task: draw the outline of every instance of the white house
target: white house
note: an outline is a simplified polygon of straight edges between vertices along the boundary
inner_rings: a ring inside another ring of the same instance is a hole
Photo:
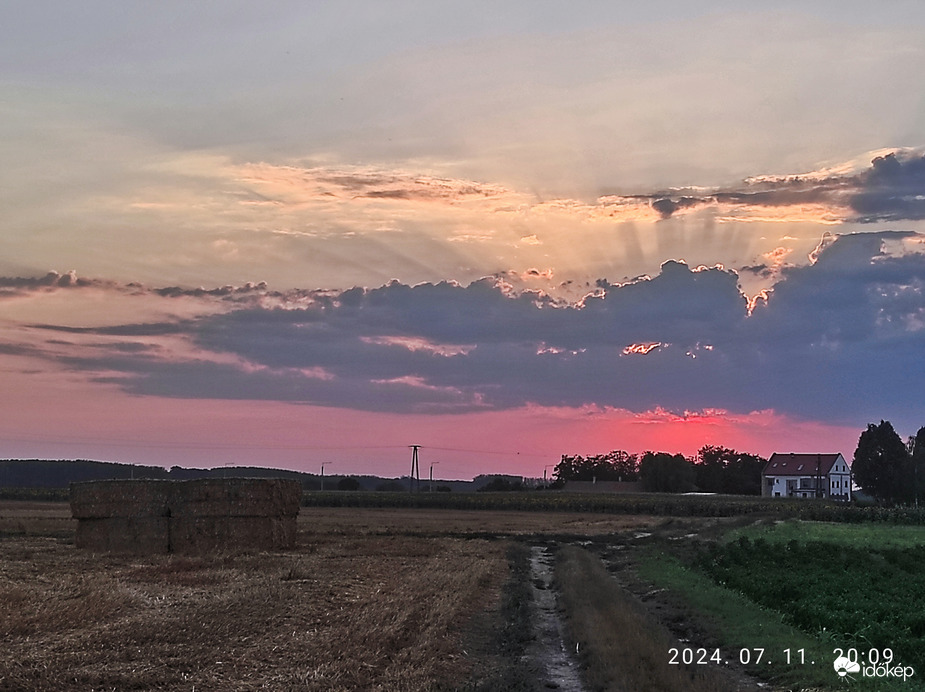
[[[815,454],[773,453],[762,471],[762,496],[771,497],[798,497],[802,498],[821,497],[846,501],[851,499],[851,472],[849,464],[841,454]]]

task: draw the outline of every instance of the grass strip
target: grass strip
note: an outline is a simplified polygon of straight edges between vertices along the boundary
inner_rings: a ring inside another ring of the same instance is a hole
[[[723,537],[722,544],[735,542],[742,536],[752,539],[762,539],[774,545],[780,545],[795,541],[802,543],[822,541],[848,547],[885,549],[890,548],[911,548],[925,544],[925,526],[901,525],[878,523],[846,524],[816,521],[787,520],[789,521],[759,522],[730,531]]]
[[[509,576],[502,589],[500,606],[495,620],[495,635],[489,645],[491,652],[482,652],[483,665],[476,670],[467,685],[457,689],[467,692],[495,692],[502,690],[513,692],[533,692],[540,688],[535,673],[526,663],[527,650],[534,637],[532,598],[530,583],[530,549],[525,543],[515,542],[508,548]]]
[[[637,692],[721,692],[738,689],[734,683],[712,665],[673,665],[669,663],[670,649],[678,645],[669,632],[649,615],[643,606],[624,590],[607,571],[599,558],[586,550],[573,546],[564,546],[557,555],[555,578],[561,590],[561,602],[565,609],[567,631],[578,651],[585,682],[591,690],[633,690]]]

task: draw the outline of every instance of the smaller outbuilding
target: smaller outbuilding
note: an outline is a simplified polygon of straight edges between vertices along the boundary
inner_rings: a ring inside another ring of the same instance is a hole
[[[851,468],[841,453],[816,454],[774,453],[767,462],[762,473],[762,496],[769,497],[824,498],[846,501],[851,500]]]

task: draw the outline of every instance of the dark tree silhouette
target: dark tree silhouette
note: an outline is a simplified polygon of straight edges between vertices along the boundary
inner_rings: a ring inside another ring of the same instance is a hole
[[[699,449],[695,465],[695,480],[697,488],[704,492],[759,495],[761,491],[761,473],[767,460],[754,454],[739,452],[730,448],[708,445]]]
[[[356,478],[350,477],[343,477],[338,482],[336,488],[340,491],[356,491],[361,489],[361,484]]]
[[[920,498],[925,497],[925,427],[921,427],[917,432],[910,440],[909,450],[911,457],[911,461],[913,477],[913,501],[917,504]]]
[[[605,454],[584,457],[579,455],[563,455],[553,471],[557,482],[572,481],[634,481],[638,479],[638,457],[621,450],[615,450]]]
[[[879,425],[869,424],[864,432],[860,435],[852,466],[854,480],[864,491],[869,493],[879,500],[887,502],[900,502],[912,499],[912,490],[913,470],[909,452],[890,422],[881,420]]]
[[[640,461],[639,470],[644,489],[648,491],[661,492],[686,492],[694,489],[695,473],[693,464],[681,454],[672,455],[664,452],[646,452]]]

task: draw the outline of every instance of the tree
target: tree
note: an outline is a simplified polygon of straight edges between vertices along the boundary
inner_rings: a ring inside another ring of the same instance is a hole
[[[572,481],[635,481],[638,477],[638,457],[621,450],[614,450],[606,454],[585,457],[578,455],[562,455],[560,463],[555,466],[554,473],[557,482]]]
[[[695,480],[697,488],[702,491],[731,494],[744,494],[759,495],[761,491],[761,475],[766,459],[753,454],[739,452],[733,449],[709,445],[699,449],[695,466]]]
[[[672,455],[662,452],[645,452],[638,467],[644,490],[658,492],[685,492],[694,489],[695,473],[693,464],[681,454]]]
[[[910,439],[909,452],[911,458],[911,462],[913,477],[913,500],[917,506],[919,498],[925,496],[925,457],[925,427],[921,427],[917,432],[915,436]]]
[[[727,466],[727,474],[724,492],[735,494],[743,494],[760,495],[762,472],[767,462],[766,458],[750,453],[738,453],[737,458]]]
[[[496,477],[484,485],[478,488],[477,492],[510,492],[523,490],[522,482],[513,480],[509,478],[501,477]]]
[[[342,491],[357,491],[361,489],[361,484],[356,478],[350,477],[342,477],[337,484],[337,490]]]
[[[727,465],[735,453],[734,450],[715,446],[704,446],[698,452],[695,467],[695,484],[700,491],[720,493],[724,492],[724,483]]]
[[[890,422],[882,420],[879,425],[869,424],[864,432],[860,435],[852,466],[854,480],[864,491],[885,502],[898,502],[911,500],[914,494],[912,490],[913,470],[911,455]]]

